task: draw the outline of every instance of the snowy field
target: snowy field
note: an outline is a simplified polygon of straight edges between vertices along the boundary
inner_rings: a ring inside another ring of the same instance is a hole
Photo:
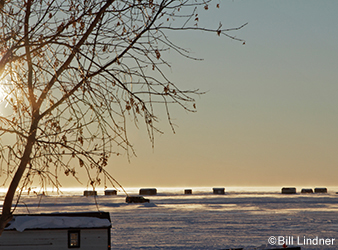
[[[112,249],[222,249],[243,247],[247,249],[270,249],[274,247],[267,242],[277,240],[276,245],[280,245],[288,239],[287,245],[299,246],[303,249],[338,249],[338,199],[337,188],[328,188],[328,194],[306,194],[284,195],[280,194],[280,188],[233,188],[226,189],[226,195],[212,195],[212,188],[192,188],[193,195],[183,195],[184,188],[158,188],[158,195],[145,197],[150,199],[150,203],[142,204],[125,204],[125,194],[119,191],[117,196],[104,196],[102,189],[96,198],[82,196],[82,190],[66,190],[61,194],[49,193],[45,196],[29,195],[22,195],[22,201],[16,209],[16,213],[76,212],[97,210],[110,212],[112,223],[111,237],[112,241]],[[137,194],[139,189],[127,189],[128,194]]]

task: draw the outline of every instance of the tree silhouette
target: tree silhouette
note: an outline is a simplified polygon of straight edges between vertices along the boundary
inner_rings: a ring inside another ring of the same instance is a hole
[[[109,157],[118,153],[121,148],[129,154],[134,153],[127,134],[127,123],[132,120],[136,126],[143,121],[146,126],[150,141],[154,142],[154,133],[159,132],[156,123],[155,105],[164,105],[170,125],[169,105],[176,104],[189,111],[195,111],[194,94],[198,94],[198,90],[182,90],[165,76],[163,68],[170,66],[164,57],[165,51],[172,50],[184,57],[190,58],[188,51],[175,44],[167,35],[172,31],[200,30],[226,36],[242,42],[227,32],[242,28],[223,29],[221,24],[214,29],[200,27],[198,12],[211,8],[211,0],[185,0],[181,1],[165,0],[108,0],[104,1],[92,0],[83,1],[69,0],[14,0],[0,2],[0,16],[1,20],[0,37],[0,62],[1,100],[3,104],[0,119],[0,147],[1,175],[9,185],[4,201],[0,224],[1,232],[12,217],[14,196],[18,190],[17,201],[23,188],[27,188],[38,179],[42,188],[51,185],[60,188],[59,175],[72,175],[77,179],[77,172],[83,169],[88,175],[89,184],[95,187],[104,179],[110,181],[113,185],[117,183],[105,168]],[[219,2],[212,7],[219,8]]]

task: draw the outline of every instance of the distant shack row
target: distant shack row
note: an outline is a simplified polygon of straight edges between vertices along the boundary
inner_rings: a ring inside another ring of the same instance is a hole
[[[327,193],[327,188],[313,188],[315,189],[309,188],[304,188],[300,190],[302,194],[306,194],[319,193],[324,194],[322,193]],[[157,195],[157,189],[155,188],[143,188],[139,190],[139,195],[147,195],[145,196]],[[296,188],[294,187],[283,187],[281,191],[282,194],[296,194],[297,192]],[[85,196],[97,196],[97,191],[89,190],[85,190],[83,194]],[[213,194],[225,194],[225,188],[213,188]],[[106,196],[110,196],[117,195],[117,190],[111,189],[113,190],[105,190],[104,193]],[[192,189],[185,189],[184,192],[185,195],[189,195],[193,194]]]
[[[157,195],[157,189],[155,188],[149,188],[147,189],[140,189],[139,191],[139,195]],[[97,196],[97,191],[89,190],[85,190],[84,192],[84,196]],[[104,193],[107,196],[117,195],[117,190],[105,190]]]
[[[139,195],[157,195],[157,189],[155,188],[143,188],[139,190]],[[97,196],[97,191],[89,190],[85,190],[83,194],[85,196]],[[225,188],[213,188],[213,194],[225,194]],[[105,190],[104,193],[107,196],[117,195],[117,190],[112,189],[114,190]],[[184,192],[185,195],[189,195],[192,194],[192,189],[185,189]]]
[[[85,190],[83,195],[86,196],[97,196],[97,191],[89,190]],[[117,190],[106,190],[104,191],[105,195],[117,195]]]
[[[310,188],[303,188],[301,191],[302,194],[320,193],[327,193],[327,188],[315,188],[314,190]],[[295,187],[283,187],[281,192],[283,193],[281,194],[296,194],[297,192]]]

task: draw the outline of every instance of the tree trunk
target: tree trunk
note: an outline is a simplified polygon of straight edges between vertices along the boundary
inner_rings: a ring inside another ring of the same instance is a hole
[[[26,167],[30,160],[30,156],[32,151],[33,146],[35,143],[36,136],[38,124],[38,118],[36,117],[32,122],[29,136],[27,140],[26,146],[18,168],[12,180],[8,190],[3,204],[2,213],[0,217],[0,235],[1,235],[8,222],[13,218],[12,212],[11,210],[14,196],[17,188],[24,173],[26,169]]]

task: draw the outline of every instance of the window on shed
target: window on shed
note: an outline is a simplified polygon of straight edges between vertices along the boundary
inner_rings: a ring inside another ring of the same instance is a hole
[[[68,248],[80,248],[80,230],[71,230],[69,231],[68,232]]]

